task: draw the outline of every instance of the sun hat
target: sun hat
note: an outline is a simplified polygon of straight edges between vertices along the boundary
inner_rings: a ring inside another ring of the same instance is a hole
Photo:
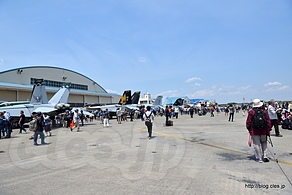
[[[253,107],[261,107],[263,105],[263,101],[262,103],[259,99],[254,99],[253,102]]]

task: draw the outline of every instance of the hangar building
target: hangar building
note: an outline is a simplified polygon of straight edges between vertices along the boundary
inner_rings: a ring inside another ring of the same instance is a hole
[[[37,79],[42,79],[44,80],[43,84],[45,85],[47,93],[48,99],[52,97],[64,83],[68,83],[71,82],[70,89],[70,93],[68,101],[69,104],[74,107],[80,107],[85,105],[85,103],[113,103],[118,102],[121,96],[113,93],[109,93],[96,82],[93,80],[77,72],[63,68],[48,66],[32,66],[28,67],[23,67],[0,72],[0,101],[28,101],[30,100],[34,82]]]

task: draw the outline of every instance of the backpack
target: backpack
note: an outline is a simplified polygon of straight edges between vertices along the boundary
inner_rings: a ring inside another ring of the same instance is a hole
[[[264,109],[254,109],[255,111],[254,118],[252,122],[252,127],[256,128],[257,129],[262,129],[266,128],[267,124],[267,121],[265,116]]]
[[[49,117],[48,119],[44,119],[44,121],[45,125],[49,125],[51,123],[51,119]]]
[[[33,120],[29,122],[29,129],[30,131],[34,131],[35,132],[37,128],[37,119],[33,118],[35,119],[31,119]]]
[[[153,124],[151,122],[151,118],[150,118],[152,114],[152,111],[148,117],[145,112],[146,119],[145,120],[145,125],[147,126]]]
[[[230,108],[230,113],[234,113],[234,107],[230,107],[229,110]]]

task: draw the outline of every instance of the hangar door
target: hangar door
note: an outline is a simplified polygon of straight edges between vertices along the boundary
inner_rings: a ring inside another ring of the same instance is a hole
[[[0,101],[16,101],[16,91],[2,90],[0,90]]]

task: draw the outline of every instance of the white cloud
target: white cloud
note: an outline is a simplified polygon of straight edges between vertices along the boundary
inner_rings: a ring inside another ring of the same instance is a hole
[[[212,85],[211,89],[216,89],[217,87],[217,85],[213,86]]]
[[[251,87],[253,86],[249,85],[247,86],[236,88],[233,86],[223,86],[220,88],[218,90],[219,95],[233,95],[246,94],[248,91],[249,95],[251,92],[252,94],[254,90],[251,89]]]
[[[204,98],[216,95],[216,91],[211,89],[207,89],[203,90],[200,90],[195,92],[195,93],[188,95],[189,98]]]
[[[181,95],[179,94],[178,90],[169,90],[164,92],[163,92],[159,95],[163,95],[163,97],[176,97]]]
[[[291,88],[288,86],[282,86],[284,87],[280,87],[279,90],[283,90]]]
[[[251,89],[251,85],[250,85],[243,87],[236,88],[233,86],[220,86],[216,85],[214,86],[213,86],[209,89],[199,90],[192,94],[188,95],[189,98],[207,98],[218,95],[225,95],[230,96],[248,93],[253,93],[253,90]]]
[[[216,91],[223,93],[221,94],[223,94],[227,92],[229,92],[235,87],[233,86],[223,86],[221,87]]]
[[[265,87],[269,86],[282,85],[280,82],[269,82],[266,84],[264,84]]]
[[[200,81],[204,81],[200,78],[196,77],[194,77],[187,79],[185,82],[187,83],[198,80]]]
[[[249,86],[241,87],[238,89],[241,91],[246,91],[251,89],[251,85],[247,85]]]
[[[140,57],[139,60],[139,62],[144,63],[142,62],[146,62],[146,58],[144,57]]]
[[[2,59],[0,59],[0,66],[3,65],[4,60]]]
[[[281,87],[275,87],[264,90],[267,92],[277,91],[282,90],[287,90],[291,88],[288,86],[283,86]]]

